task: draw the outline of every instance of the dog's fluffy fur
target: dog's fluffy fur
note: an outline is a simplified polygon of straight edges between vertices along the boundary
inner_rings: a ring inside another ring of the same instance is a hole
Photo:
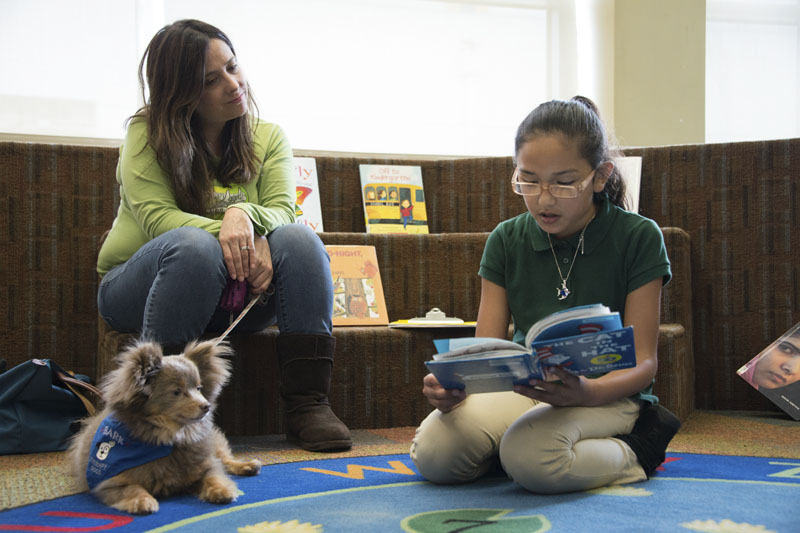
[[[194,492],[202,500],[214,503],[229,503],[237,498],[237,485],[225,472],[237,475],[254,475],[259,473],[262,464],[257,460],[239,461],[234,459],[225,435],[213,424],[212,418],[217,397],[230,376],[229,363],[220,356],[231,353],[225,344],[215,346],[213,341],[188,344],[183,354],[165,357],[159,344],[141,341],[118,355],[119,367],[105,377],[100,386],[106,403],[103,410],[84,420],[81,430],[75,435],[68,452],[71,471],[87,491],[86,471],[92,440],[101,422],[111,413],[128,428],[132,436],[146,443],[174,446],[170,455],[125,471],[98,484],[91,492],[108,506],[134,514],[154,513],[160,507],[156,498],[183,492]]]

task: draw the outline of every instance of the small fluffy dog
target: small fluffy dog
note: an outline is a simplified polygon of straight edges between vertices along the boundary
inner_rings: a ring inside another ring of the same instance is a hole
[[[75,435],[68,451],[71,470],[80,483],[106,505],[134,514],[150,514],[159,509],[157,498],[188,491],[211,503],[228,503],[237,499],[237,485],[227,474],[254,475],[260,472],[261,464],[258,460],[240,461],[234,459],[226,438],[212,422],[216,399],[230,375],[229,363],[220,356],[232,353],[227,344],[216,345],[211,341],[188,344],[183,354],[165,357],[159,344],[141,341],[118,355],[120,365],[102,380],[100,387],[105,401],[105,409],[83,421],[82,429]]]

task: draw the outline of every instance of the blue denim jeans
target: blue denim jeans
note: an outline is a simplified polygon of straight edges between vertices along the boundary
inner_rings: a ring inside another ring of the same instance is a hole
[[[101,316],[112,329],[122,332],[132,332],[165,345],[181,345],[206,333],[221,333],[230,324],[231,314],[219,308],[220,299],[229,277],[218,239],[204,230],[191,227],[181,227],[167,232],[145,244],[128,260],[110,270],[101,280],[98,292],[98,306]],[[272,258],[274,274],[267,301],[254,306],[234,331],[251,332],[276,324],[282,334],[331,334],[331,323],[333,296],[329,257],[319,237],[305,225],[289,224],[277,228],[267,236]]]

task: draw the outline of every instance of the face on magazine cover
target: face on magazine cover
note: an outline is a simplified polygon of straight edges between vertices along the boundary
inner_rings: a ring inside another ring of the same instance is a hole
[[[783,339],[761,356],[755,363],[755,370],[752,376],[752,383],[760,388],[774,388],[786,386],[800,380],[800,330],[793,335]]]

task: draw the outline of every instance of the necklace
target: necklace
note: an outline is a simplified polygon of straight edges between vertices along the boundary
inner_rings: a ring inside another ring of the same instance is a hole
[[[582,230],[577,244],[574,256],[566,277],[562,273],[548,232],[547,235],[548,240],[561,281],[561,286],[556,288],[557,299],[561,301],[566,299],[571,293],[566,285],[577,257],[579,249],[583,255],[584,245],[584,235],[587,227],[594,217],[594,215],[587,223]]]

